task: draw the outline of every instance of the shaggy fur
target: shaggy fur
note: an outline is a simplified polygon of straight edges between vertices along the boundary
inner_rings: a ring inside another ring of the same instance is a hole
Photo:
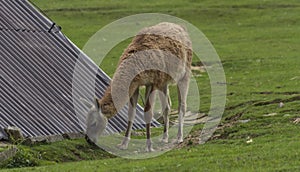
[[[135,109],[138,97],[138,91],[140,86],[146,86],[146,93],[145,97],[146,101],[145,110],[144,108],[147,133],[147,150],[152,151],[150,136],[150,124],[153,114],[153,106],[154,97],[150,94],[156,90],[160,90],[164,95],[160,96],[163,109],[162,110],[165,122],[163,142],[168,142],[168,130],[169,124],[168,115],[170,108],[170,101],[168,97],[168,85],[175,82],[178,86],[179,104],[179,120],[178,141],[182,143],[182,135],[183,119],[186,108],[186,99],[190,74],[192,55],[192,45],[186,29],[176,24],[164,22],[153,26],[142,29],[133,39],[129,46],[126,48],[121,57],[116,71],[113,78],[102,99],[98,100],[100,115],[104,115],[107,119],[113,117],[130,99],[128,117],[128,128],[123,141],[120,146],[121,149],[126,149],[130,138],[130,133],[135,114]]]
[[[112,80],[117,87],[122,87],[124,82],[128,82],[127,73],[132,72],[128,70],[128,63],[123,62],[131,58],[140,58],[133,55],[136,54],[134,53],[149,50],[160,50],[164,51],[169,52],[186,63],[184,66],[175,67],[172,63],[170,68],[182,69],[181,73],[184,75],[189,75],[190,70],[191,66],[192,56],[192,49],[191,42],[187,33],[185,29],[178,25],[171,23],[164,22],[157,25],[151,27],[145,28],[138,33],[136,37],[132,40],[131,44],[127,47],[120,58],[116,72]],[[150,70],[151,71],[145,71],[137,75],[133,80],[129,90],[130,91],[126,90],[130,98],[136,89],[141,86],[153,84],[154,88],[161,90],[166,85],[175,81],[167,74],[163,72]],[[116,114],[117,110],[113,103],[112,99],[111,90],[111,84],[107,89],[103,97],[99,102],[101,108],[101,112],[107,117],[110,118]],[[132,66],[141,66],[152,65],[159,62],[162,63],[168,63],[162,61],[159,58],[156,53],[153,55],[148,57],[147,61],[133,61],[140,64],[132,64]],[[129,100],[124,100],[124,106]],[[123,88],[115,88],[119,90],[123,90]]]

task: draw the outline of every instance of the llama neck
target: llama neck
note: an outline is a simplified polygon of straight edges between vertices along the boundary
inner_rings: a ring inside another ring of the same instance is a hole
[[[106,117],[110,118],[116,115],[126,104],[129,100],[130,96],[131,97],[138,86],[138,85],[133,83],[129,83],[129,81],[125,78],[128,78],[126,72],[125,73],[123,69],[121,73],[119,68],[118,68],[110,84],[107,88],[101,100],[99,100],[99,104],[101,109],[102,115],[103,113]]]
[[[108,118],[112,117],[113,116],[117,113],[117,110],[113,102],[111,92],[111,86],[109,85],[106,90],[102,98],[98,101],[102,114],[106,116]]]

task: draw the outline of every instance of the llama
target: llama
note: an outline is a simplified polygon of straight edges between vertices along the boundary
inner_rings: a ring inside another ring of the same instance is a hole
[[[150,125],[153,115],[154,93],[156,90],[160,91],[159,97],[161,104],[164,123],[164,131],[162,141],[168,143],[168,136],[170,103],[168,87],[169,84],[176,83],[178,92],[178,120],[179,122],[177,138],[178,143],[183,142],[183,124],[186,107],[186,101],[189,83],[192,54],[192,45],[188,34],[185,28],[179,25],[172,23],[164,22],[153,26],[142,29],[133,39],[120,58],[118,66],[110,84],[106,90],[104,96],[100,99],[95,99],[93,105],[87,115],[87,137],[91,142],[96,143],[98,138],[104,130],[107,124],[107,119],[113,117],[128,102],[129,107],[128,112],[128,124],[124,139],[119,146],[120,149],[127,149],[130,138],[133,121],[135,117],[140,86],[146,86],[145,97],[144,117],[146,124],[146,151],[153,151],[151,137]]]

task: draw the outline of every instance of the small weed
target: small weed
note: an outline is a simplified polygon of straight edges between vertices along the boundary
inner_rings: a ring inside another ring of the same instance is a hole
[[[5,168],[14,168],[27,167],[31,167],[39,165],[39,161],[41,157],[41,155],[34,153],[28,150],[23,148],[19,148],[17,151],[16,155],[9,159],[4,162],[1,163],[0,167]]]

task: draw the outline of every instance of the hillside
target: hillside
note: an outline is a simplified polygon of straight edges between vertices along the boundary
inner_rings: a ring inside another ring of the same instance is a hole
[[[93,0],[89,1],[67,0],[63,1],[53,0],[51,2],[32,0],[32,2],[57,24],[61,26],[63,32],[81,49],[91,36],[104,26],[120,18],[137,13],[148,13],[153,12],[169,14],[184,19],[199,28],[211,42],[219,55],[225,71],[227,91],[226,107],[222,120],[212,138],[203,145],[198,145],[197,140],[203,124],[195,125],[189,136],[184,142],[175,149],[158,157],[142,160],[130,160],[116,157],[86,144],[84,140],[63,141],[52,144],[44,144],[31,147],[22,145],[19,147],[26,152],[21,156],[34,161],[33,166],[42,166],[38,167],[19,169],[13,171],[24,170],[53,171],[61,170],[68,171],[98,171],[209,171],[300,171],[300,141],[299,137],[300,123],[300,112],[299,108],[300,100],[300,74],[299,70],[300,62],[300,3],[296,0],[285,1],[273,0],[262,1],[256,0],[234,1],[206,1],[199,2],[191,0],[186,2],[178,1],[159,1],[155,2],[145,1],[103,1]],[[206,114],[210,106],[210,93],[209,75],[205,72],[194,71],[193,75],[199,75],[196,79],[199,89],[201,102],[199,112]],[[114,73],[119,57],[130,41],[129,40],[122,42],[111,51],[100,66],[110,77]],[[172,108],[176,109],[177,104],[176,95],[171,87],[171,95],[174,100]],[[195,57],[192,65],[196,66],[201,63]],[[19,166],[12,163],[10,167]],[[156,132],[161,132],[158,128]]]

